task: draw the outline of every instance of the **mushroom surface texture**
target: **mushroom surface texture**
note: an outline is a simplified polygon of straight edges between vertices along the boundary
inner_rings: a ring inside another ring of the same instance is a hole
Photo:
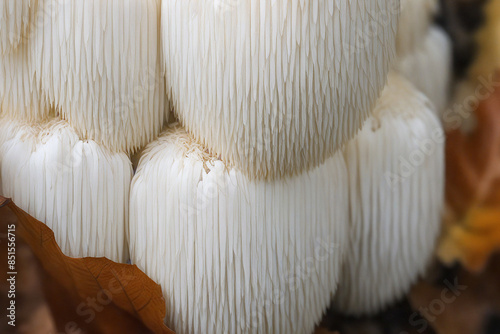
[[[257,181],[248,179],[243,173],[209,153],[179,126],[172,126],[145,149],[131,187],[130,214],[130,246],[132,262],[162,286],[166,301],[168,326],[180,334],[187,333],[311,333],[327,308],[336,289],[347,238],[347,172],[341,152],[328,159],[325,163],[299,176],[273,181]]]
[[[395,43],[400,0],[354,0],[332,1],[283,0],[269,1],[163,0],[161,24],[167,87],[177,116],[187,131],[211,151],[237,167],[251,179],[271,179],[298,174],[319,165],[334,154],[345,142],[353,137],[370,113],[385,84],[389,67],[395,53]]]
[[[37,75],[34,62],[30,60],[32,55],[30,54],[33,44],[32,38],[30,41],[24,41],[18,45],[16,49],[4,54],[0,54],[0,115],[30,122],[46,119],[51,113],[48,102],[42,97],[40,84],[37,79]]]
[[[80,137],[91,139],[113,150],[132,152],[152,141],[159,133],[168,114],[164,78],[161,73],[160,50],[160,0],[88,0],[50,1],[44,0],[41,10],[52,14],[42,16],[33,37],[34,44],[29,52],[34,56],[31,60],[41,84],[41,90],[46,98],[72,126]]]
[[[365,124],[361,132],[346,146],[345,155],[349,175],[350,203],[350,240],[337,293],[334,298],[334,305],[340,312],[357,315],[375,313],[403,296],[420,275],[424,273],[432,257],[440,227],[444,195],[444,135],[442,127],[426,97],[402,77],[395,74],[390,74],[388,83],[372,115]]]
[[[2,0],[0,3],[0,56],[16,49],[20,43],[24,43],[28,38],[30,31],[30,25],[35,25],[35,13],[39,0]]]
[[[18,206],[37,219],[45,223],[53,230],[57,242],[64,254],[73,257],[106,257],[114,261],[123,262],[128,260],[128,247],[126,243],[126,227],[128,223],[128,197],[132,174],[131,163],[125,153],[114,153],[102,147],[93,141],[80,140],[68,123],[57,119],[53,119],[34,125],[24,124],[14,121],[5,120],[0,129],[2,143],[0,147],[0,169],[3,194],[12,198]]]
[[[427,36],[421,45],[410,53],[398,58],[396,62],[395,68],[420,91],[425,94],[434,105],[436,111],[439,117],[444,112],[450,97],[452,66],[452,57],[451,42],[447,34],[439,26],[431,26],[428,30]]]
[[[3,143],[4,143],[8,140],[12,139],[15,135],[17,128],[18,128],[23,124],[15,119],[12,119],[5,116],[1,116],[3,117],[0,117],[0,148],[2,147]],[[2,187],[1,168],[2,160],[0,160],[0,196],[6,196],[3,192]]]

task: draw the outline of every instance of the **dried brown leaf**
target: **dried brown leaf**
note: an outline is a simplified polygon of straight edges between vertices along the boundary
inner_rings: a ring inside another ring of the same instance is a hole
[[[461,263],[471,271],[481,271],[491,255],[500,248],[500,92],[498,88],[489,98],[481,102],[474,114],[476,121],[476,128],[470,133],[465,133],[460,129],[453,130],[447,135],[446,156],[446,200],[451,212],[445,222],[445,228],[442,240],[439,246],[438,255],[443,262],[450,264],[457,261]]]
[[[0,197],[0,224],[2,231],[6,229],[6,225],[15,221],[17,242],[27,244],[41,265],[42,270],[42,286],[59,332],[101,333],[174,333],[164,325],[165,305],[160,286],[155,283],[134,265],[118,264],[104,258],[90,258],[74,259],[63,255],[56,242],[52,231],[44,224],[36,220],[10,202]]]

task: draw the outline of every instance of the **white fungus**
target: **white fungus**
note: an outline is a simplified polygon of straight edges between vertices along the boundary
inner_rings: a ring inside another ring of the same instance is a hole
[[[161,24],[167,87],[180,121],[192,135],[212,152],[235,165],[250,178],[268,179],[296,174],[322,163],[356,133],[369,114],[384,85],[395,47],[395,35],[399,10],[399,0],[317,0],[254,0],[226,1],[204,0],[162,0],[162,24]]]
[[[346,146],[345,155],[349,175],[350,203],[350,238],[338,291],[333,304],[341,312],[358,315],[375,313],[404,295],[419,276],[423,274],[432,256],[436,239],[439,232],[443,202],[444,154],[444,136],[442,128],[426,97],[400,76],[390,73],[388,85],[383,92],[373,114],[364,125],[362,131]]]
[[[45,119],[50,115],[52,110],[49,106],[49,104],[42,96],[40,86],[35,69],[35,63],[30,60],[33,41],[26,41],[18,45],[16,49],[4,54],[0,54],[0,116],[5,116],[29,122],[33,122]]]
[[[343,157],[340,152],[320,166],[299,176],[271,181],[251,181],[241,172],[212,155],[181,128],[177,126],[168,129],[158,140],[148,145],[141,159],[131,187],[130,234],[131,261],[162,286],[167,305],[167,324],[178,333],[310,333],[320,320],[336,289],[347,236],[347,176]]]
[[[30,50],[37,77],[40,81],[43,95],[60,114],[65,119],[70,123],[80,137],[94,140],[112,149],[132,152],[153,140],[160,130],[168,114],[164,78],[161,73],[160,62],[160,0],[72,0],[70,1],[43,1],[42,12],[51,14],[42,16],[33,39],[34,44]]]
[[[25,43],[28,39],[32,26],[36,24],[35,15],[39,0],[2,0],[0,3],[0,56],[13,51],[17,48],[20,43]]]
[[[58,244],[65,255],[73,257],[105,257],[122,263],[128,259],[128,247],[126,243],[126,229],[128,222],[128,198],[132,172],[131,163],[125,153],[114,153],[102,147],[93,141],[81,141],[66,121],[55,119],[32,125],[2,119],[0,130],[0,170],[3,195],[11,197],[18,206],[37,219],[47,224],[54,232]]]

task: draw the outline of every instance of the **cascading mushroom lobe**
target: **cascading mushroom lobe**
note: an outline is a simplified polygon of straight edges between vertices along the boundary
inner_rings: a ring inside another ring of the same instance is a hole
[[[270,179],[297,174],[320,164],[329,157],[357,132],[369,114],[384,85],[395,47],[395,34],[399,9],[399,0],[371,0],[317,1],[296,0],[258,1],[244,0],[221,4],[212,1],[190,0],[163,0],[162,5],[162,39],[167,90],[171,97],[175,112],[183,126],[211,151],[237,166],[251,178]]]

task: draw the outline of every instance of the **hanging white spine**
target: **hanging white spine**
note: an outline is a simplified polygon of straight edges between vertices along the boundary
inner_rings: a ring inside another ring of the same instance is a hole
[[[71,1],[44,1],[42,10],[52,14],[42,16],[40,24],[37,28],[30,60],[35,66],[44,96],[74,128],[80,138],[92,139],[114,150],[133,152],[154,139],[168,116],[164,78],[161,73],[160,52],[160,0],[73,0]]]
[[[346,147],[345,154],[349,177],[350,199],[350,236],[348,250],[334,304],[339,311],[356,315],[375,313],[404,295],[419,276],[423,274],[432,256],[440,225],[441,211],[443,206],[444,150],[444,136],[442,128],[427,99],[402,77],[390,74],[388,85],[385,89],[372,117],[366,122],[362,130]]]
[[[126,154],[112,152],[92,141],[81,141],[66,121],[55,120],[35,125],[22,125],[14,122],[12,126],[3,126],[1,130],[4,141],[0,147],[0,170],[4,195],[13,198],[17,205],[37,219],[47,224],[54,232],[58,244],[65,255],[73,257],[106,257],[114,261],[125,262],[128,258],[128,249],[125,235],[128,223],[128,197],[132,173],[131,164]]]
[[[226,1],[204,0],[162,0],[162,36],[167,86],[180,121],[195,138],[216,154],[237,166],[251,178],[268,179],[288,175],[295,175],[319,164],[329,157],[357,132],[369,114],[384,85],[395,46],[395,35],[399,10],[399,0],[320,0],[316,1],[298,0],[256,0]]]
[[[213,156],[181,128],[174,126],[146,148],[132,182],[130,220],[130,244],[132,263],[136,264],[161,286],[167,302],[167,323],[178,333],[309,333],[320,320],[336,289],[347,233],[345,222],[347,218],[346,171],[343,157],[340,153],[326,161],[323,165],[301,175],[277,181],[251,181],[239,171]]]
[[[28,40],[31,29],[36,23],[35,19],[35,15],[39,0],[2,0],[0,3],[0,57],[5,54],[14,51],[20,43],[24,43]]]
[[[16,118],[28,122],[40,121],[48,117],[51,112],[48,102],[42,97],[40,84],[37,79],[36,65],[31,59],[34,42],[33,38],[19,44],[16,49],[4,54],[0,54],[0,116],[11,118]]]
[[[16,134],[17,130],[22,124],[22,123],[14,119],[8,117],[2,116],[4,117],[0,117],[0,149],[5,142],[13,138]],[[5,196],[4,192],[3,192],[2,188],[1,167],[2,161],[0,158],[0,195]]]

